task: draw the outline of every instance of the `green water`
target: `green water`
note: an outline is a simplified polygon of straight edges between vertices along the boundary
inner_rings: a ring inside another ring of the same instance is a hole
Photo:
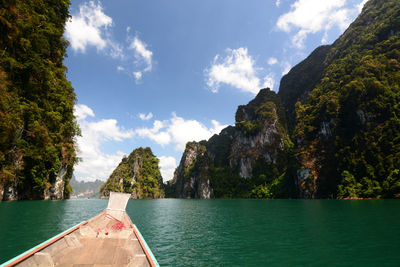
[[[187,200],[161,199],[159,200],[130,200],[126,209],[132,220],[136,224],[155,255],[161,266],[400,266],[400,200],[348,200],[344,201],[328,200]],[[107,200],[67,200],[65,201],[25,201],[0,203],[0,262],[3,262],[72,226],[97,214],[107,206]]]

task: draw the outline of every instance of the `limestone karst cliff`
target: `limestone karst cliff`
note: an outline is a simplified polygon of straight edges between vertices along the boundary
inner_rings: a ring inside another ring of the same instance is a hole
[[[235,125],[227,128],[207,141],[189,144],[201,147],[201,153],[192,153],[189,162],[194,168],[190,175],[182,175],[182,171],[177,171],[174,179],[167,187],[179,197],[283,197],[322,198],[400,198],[400,100],[400,1],[369,0],[360,15],[332,45],[319,47],[304,60],[294,67],[282,78],[278,94],[264,88],[248,105],[238,107]],[[186,169],[187,155],[186,150],[177,170]],[[203,191],[197,184],[209,184]]]
[[[108,197],[110,191],[119,192],[130,193],[132,198],[159,198],[164,196],[163,184],[159,166],[159,160],[155,157],[150,148],[142,148],[140,147],[131,152],[131,153],[128,157],[124,157],[120,163],[112,173],[104,185],[100,188],[100,193],[102,197]]]
[[[282,197],[287,197],[294,193],[280,190],[289,187],[292,182],[288,181],[291,177],[285,173],[290,172],[287,168],[288,156],[292,147],[292,143],[288,137],[285,126],[285,114],[278,96],[269,89],[264,89],[247,105],[239,106],[236,115],[236,125],[223,129],[219,135],[215,135],[207,141],[188,143],[179,165],[175,172],[174,179],[166,186],[174,189],[172,196],[183,198],[241,197],[268,197],[272,195],[278,195]]]
[[[74,90],[66,77],[66,68],[63,63],[66,52],[67,42],[63,37],[65,23],[69,16],[69,1],[51,1],[47,0],[27,1],[2,1],[0,8],[0,139],[0,200],[37,199],[67,199],[72,190],[69,184],[76,158],[74,138],[79,132],[73,113],[75,98]]]

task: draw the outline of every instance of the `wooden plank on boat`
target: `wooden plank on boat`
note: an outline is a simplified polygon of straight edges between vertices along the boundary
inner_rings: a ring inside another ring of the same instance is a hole
[[[137,228],[132,222],[126,213],[125,208],[130,196],[129,194],[115,193],[110,194],[109,203],[107,209],[86,222],[83,222],[71,228],[41,244],[1,265],[0,267],[13,266],[25,267],[48,266],[66,267],[89,266],[141,266],[145,267],[150,266],[160,266]]]

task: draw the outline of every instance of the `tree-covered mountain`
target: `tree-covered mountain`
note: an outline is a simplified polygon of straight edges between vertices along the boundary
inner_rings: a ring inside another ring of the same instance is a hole
[[[159,160],[152,152],[150,148],[142,148],[140,147],[131,152],[131,154],[127,157],[124,156],[121,162],[112,173],[106,182],[101,188],[100,192],[102,197],[107,197],[111,191],[118,192],[130,193],[132,198],[159,198],[164,196],[163,184],[159,164]]]
[[[341,198],[400,197],[400,38],[400,2],[371,0],[367,2],[360,16],[331,47],[324,61],[324,75],[305,101],[296,105],[297,121],[293,137],[297,140],[298,146],[296,153],[299,158],[299,168],[308,172],[299,186],[302,193],[310,197],[332,196]]]
[[[66,78],[66,68],[63,64],[63,60],[66,55],[67,42],[63,37],[64,27],[69,15],[68,11],[69,1],[31,0],[26,1],[2,0],[0,4],[0,138],[0,200],[23,199],[61,199],[69,196],[71,189],[68,183],[73,171],[73,166],[76,160],[74,137],[79,131],[73,113],[75,97],[74,91],[70,83]]]
[[[253,101],[237,109],[235,126],[227,128],[207,141],[188,143],[173,180],[168,185],[166,191],[170,196],[183,197],[294,197],[317,198],[387,198],[400,197],[400,1],[369,0],[361,13],[340,38],[331,45],[318,48],[282,78],[278,95],[267,89],[261,90]]]

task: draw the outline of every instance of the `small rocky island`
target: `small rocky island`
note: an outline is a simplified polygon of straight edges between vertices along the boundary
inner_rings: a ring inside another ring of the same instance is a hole
[[[111,191],[116,192],[130,193],[132,198],[138,199],[147,198],[157,198],[164,197],[163,184],[159,164],[159,160],[152,152],[151,148],[143,148],[141,147],[136,149],[127,157],[124,156],[121,162],[112,173],[104,185],[101,187],[100,192],[101,197],[108,197]]]

